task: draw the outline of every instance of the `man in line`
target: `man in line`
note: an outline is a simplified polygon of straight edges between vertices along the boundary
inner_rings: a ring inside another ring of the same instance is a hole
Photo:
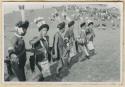
[[[75,55],[76,49],[75,45],[75,41],[74,30],[73,32],[75,21],[70,21],[68,24],[68,28],[69,28],[66,32],[64,37],[65,39],[65,41],[66,39],[68,43],[67,44],[68,49],[69,47],[68,60],[68,64],[70,64],[71,60],[71,58]]]
[[[53,58],[57,60],[58,62],[58,64],[56,72],[59,76],[60,69],[61,70],[63,68],[64,64],[64,44],[65,46],[64,42],[64,38],[63,34],[65,30],[65,22],[62,22],[57,25],[58,30],[55,34],[54,36],[53,47],[53,51],[52,55],[53,53]]]
[[[87,48],[87,43],[86,30],[85,32],[86,28],[86,23],[84,22],[80,24],[80,29],[81,27],[80,34],[80,35],[78,39],[77,38],[78,46],[81,50],[83,52],[84,50],[85,54],[85,57],[89,59],[90,56],[88,51]]]
[[[86,29],[87,43],[87,47],[90,54],[92,55],[96,54],[95,49],[93,42],[95,35],[93,28],[94,23],[91,21],[89,22],[88,23],[88,28]]]
[[[49,29],[49,25],[44,21],[43,22],[43,18],[39,18],[35,21],[39,21],[37,22],[36,23],[38,27],[39,34],[40,35],[35,37],[31,40],[30,41],[31,46],[32,44],[33,49],[35,49],[34,53],[35,51],[34,57],[35,55],[35,61],[34,61],[38,68],[40,72],[41,73],[37,73],[37,76],[34,78],[31,79],[44,80],[44,78],[50,75],[50,71],[49,66],[50,57],[49,42],[49,35],[48,37],[47,33]],[[43,72],[46,72],[47,69],[47,74]],[[44,66],[43,64],[45,63],[46,65]]]
[[[25,36],[27,29],[29,25],[29,22],[28,21],[24,21],[23,23],[23,21],[19,21],[16,25],[15,29],[16,31],[12,39],[11,40],[11,46],[10,46],[8,51],[10,60],[11,62],[12,68],[14,72],[14,73],[20,82],[21,81],[26,81],[25,72],[24,68],[26,61],[26,52],[25,43],[23,39],[23,36]]]

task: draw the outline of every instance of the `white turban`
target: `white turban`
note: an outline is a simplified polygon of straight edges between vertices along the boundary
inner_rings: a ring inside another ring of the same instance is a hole
[[[34,19],[34,23],[36,23],[37,27],[39,27],[44,24],[46,24],[46,22],[45,22],[43,17],[39,17]]]

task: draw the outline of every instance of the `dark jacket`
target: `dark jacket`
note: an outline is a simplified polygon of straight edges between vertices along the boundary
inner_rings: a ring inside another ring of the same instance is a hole
[[[9,54],[10,59],[11,58],[11,54],[15,54],[16,55],[18,59],[17,60],[19,61],[11,61],[11,66],[8,68],[11,68],[12,66],[15,75],[18,77],[19,81],[25,81],[26,80],[24,67],[26,62],[26,52],[25,43],[22,37],[18,36],[19,35],[14,35],[14,36],[11,40],[11,49],[8,50]]]
[[[54,37],[53,45],[53,53],[54,55],[56,50],[57,52],[57,60],[58,60],[63,57],[64,49],[64,42],[63,38],[59,32],[57,32]],[[56,46],[57,49],[54,48]]]
[[[10,57],[12,53],[13,54],[16,54],[19,59],[19,65],[20,67],[24,67],[25,66],[26,58],[26,52],[25,43],[23,39],[24,38],[20,38],[15,35],[14,36],[11,40],[11,47],[14,49],[8,50],[9,54]]]
[[[49,38],[47,35],[44,40],[43,38],[38,40],[38,41],[33,44],[34,49],[36,50],[35,53],[36,58],[36,62],[40,62],[45,60],[45,58],[49,58],[47,59],[50,60],[50,56],[49,43]],[[41,41],[42,43],[44,45],[41,45]],[[45,52],[46,52],[46,53],[45,54]]]

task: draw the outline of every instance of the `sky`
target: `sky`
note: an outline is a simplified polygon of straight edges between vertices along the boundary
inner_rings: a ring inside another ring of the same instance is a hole
[[[71,4],[79,4],[83,5],[94,4],[107,4],[109,8],[110,7],[114,7],[121,8],[119,7],[123,4],[121,3],[114,3],[116,4],[112,3],[106,3],[102,2],[104,3],[101,3],[97,2],[99,3],[95,2],[97,3],[91,2],[87,3],[89,2],[86,3],[85,1],[84,3],[80,2],[74,2],[76,3],[72,2],[73,3],[69,2],[71,3],[61,2],[4,2],[2,6],[4,10],[3,9],[4,13],[5,14],[10,13],[14,11],[18,11],[19,9],[18,10],[18,5],[25,5],[25,9],[38,9],[43,7],[43,3],[45,8],[50,7],[56,6],[60,6],[66,4],[64,5]]]

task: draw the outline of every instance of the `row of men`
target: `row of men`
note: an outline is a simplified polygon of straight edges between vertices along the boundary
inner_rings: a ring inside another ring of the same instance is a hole
[[[85,52],[85,57],[89,59],[91,55],[91,54],[95,54],[95,49],[93,43],[93,39],[95,36],[95,32],[94,34],[93,27],[94,23],[91,21],[87,23],[88,22],[81,22],[80,26],[81,30],[79,37],[76,38],[73,31],[75,22],[74,20],[71,20],[66,24],[63,20],[62,22],[61,22],[57,25],[58,31],[55,33],[53,42],[53,46],[50,50],[49,43],[49,37],[47,34],[50,28],[48,24],[46,22],[39,18],[40,19],[35,20],[35,22],[38,26],[39,35],[31,40],[29,42],[32,47],[31,49],[26,49],[25,44],[25,40],[24,42],[23,35],[24,37],[29,26],[29,21],[19,21],[16,25],[16,29],[15,27],[16,32],[15,32],[13,37],[11,41],[11,46],[8,50],[10,63],[8,64],[7,65],[8,69],[8,73],[10,74],[14,73],[16,77],[17,77],[19,81],[26,81],[25,71],[24,69],[27,58],[26,57],[26,52],[31,52],[35,54],[31,55],[30,62],[31,62],[30,64],[32,72],[36,71],[35,70],[35,66],[37,66],[41,73],[40,74],[39,78],[43,78],[44,79],[43,71],[47,69],[52,60],[57,62],[58,64],[57,68],[56,73],[59,74],[65,63],[64,58],[65,57],[67,56],[68,62],[69,65],[71,61],[71,58],[75,55],[74,51],[76,51],[76,53],[79,53],[79,49],[80,49]],[[68,26],[68,29],[66,31],[65,29],[66,25]],[[48,63],[47,67],[43,64],[45,64]]]

